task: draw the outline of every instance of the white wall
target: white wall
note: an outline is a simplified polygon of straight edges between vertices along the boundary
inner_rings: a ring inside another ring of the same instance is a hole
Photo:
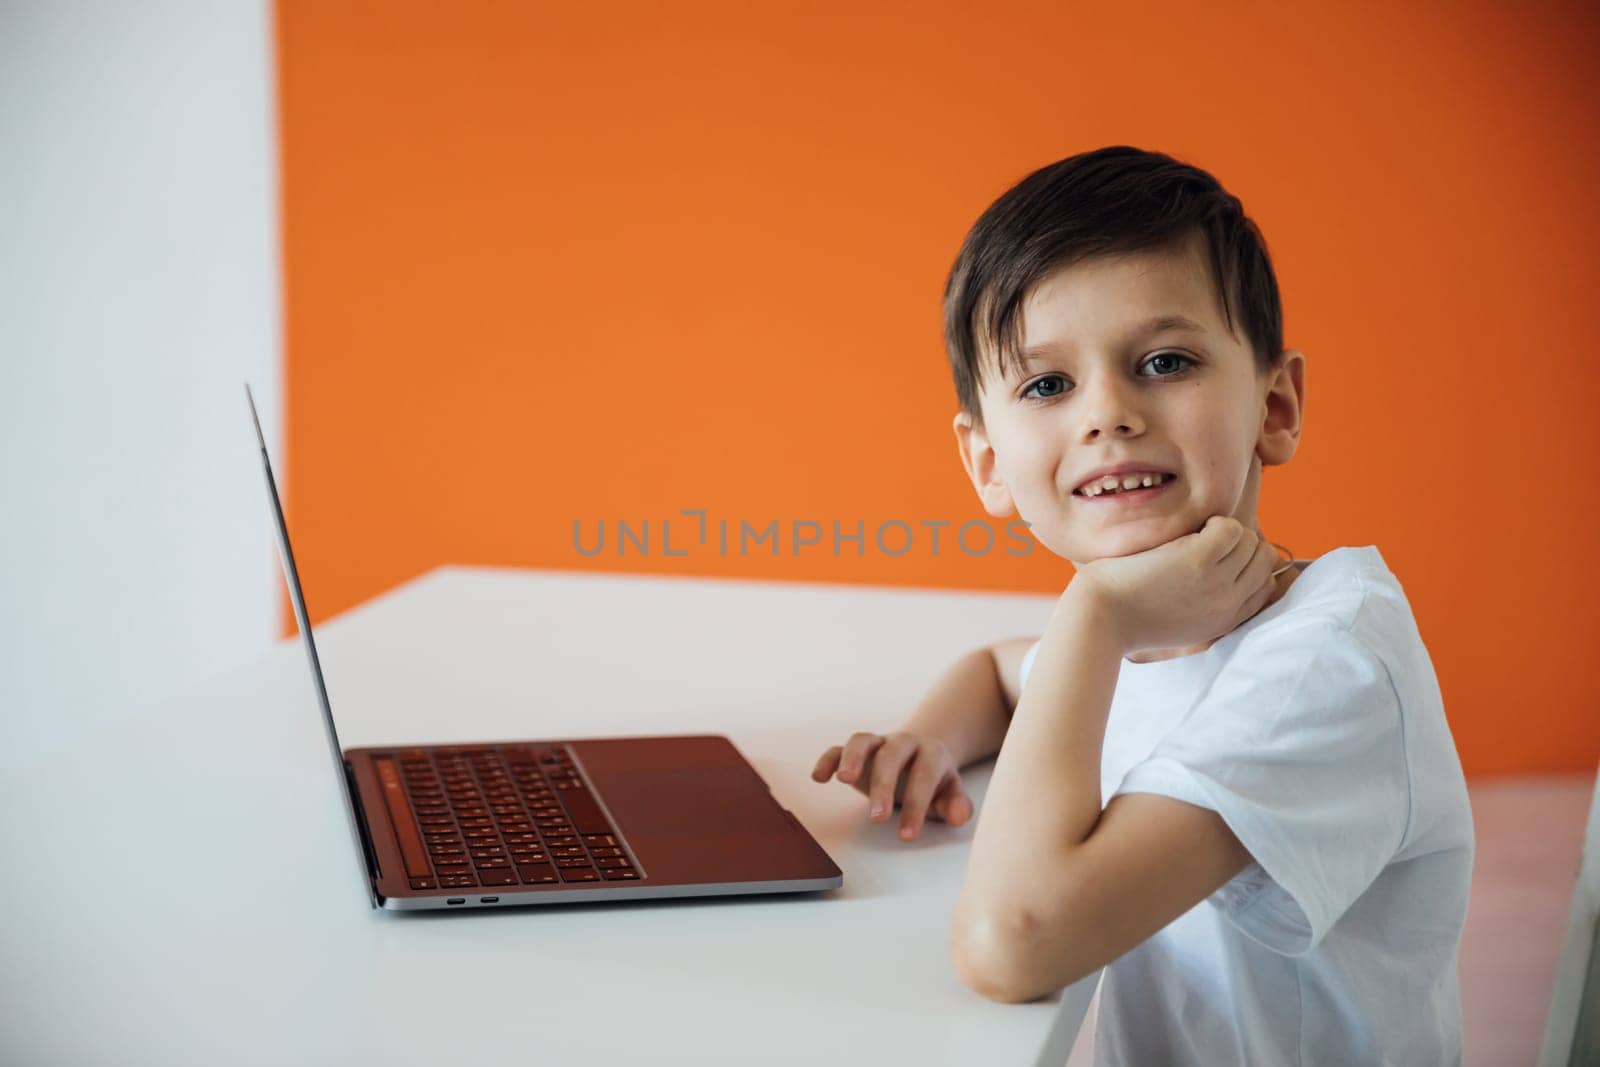
[[[280,473],[279,303],[275,129],[270,7],[266,2],[0,0],[0,607],[0,774],[13,770],[85,732],[264,652],[276,631],[278,576],[264,491],[242,383],[251,381]]]

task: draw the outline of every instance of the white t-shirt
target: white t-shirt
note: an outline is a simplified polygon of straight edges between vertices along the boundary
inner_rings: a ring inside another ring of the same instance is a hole
[[[1458,1064],[1462,1057],[1457,951],[1467,909],[1474,840],[1468,794],[1432,665],[1403,592],[1375,546],[1338,548],[1309,563],[1281,599],[1201,653],[1149,663],[1122,662],[1107,724],[1101,767],[1103,804],[1120,793],[1158,793],[1218,812],[1255,860],[1227,885],[1105,968],[1095,1033],[1096,1064]],[[1021,664],[1024,684],[1039,647],[1037,642]]]

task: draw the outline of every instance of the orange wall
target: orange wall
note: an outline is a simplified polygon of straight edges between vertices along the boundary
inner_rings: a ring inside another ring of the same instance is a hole
[[[318,619],[445,562],[1039,592],[1060,590],[1072,570],[1049,554],[964,556],[947,541],[956,525],[985,517],[961,470],[948,422],[956,406],[940,343],[940,287],[963,233],[987,203],[1030,169],[1074,152],[1117,142],[1164,150],[1213,171],[1264,228],[1284,290],[1286,343],[1308,353],[1306,435],[1293,464],[1266,473],[1261,526],[1304,559],[1341,545],[1377,544],[1405,586],[1432,654],[1467,771],[1589,770],[1600,756],[1595,544],[1600,347],[1580,308],[1593,305],[1597,224],[1596,11],[1591,5],[1372,5],[1359,17],[1330,2],[1220,19],[1208,5],[850,4],[780,15],[741,5],[281,2],[278,11],[286,314],[287,508]],[[717,555],[716,522],[820,522],[824,544],[792,554]],[[872,531],[895,518],[920,535],[905,556],[832,554],[831,522]],[[572,544],[575,519],[591,538],[599,520],[650,521],[650,554],[580,556]],[[660,522],[674,516],[674,549],[686,549],[689,507],[708,511],[712,544],[681,557],[661,553]],[[925,521],[950,521],[936,558]]]

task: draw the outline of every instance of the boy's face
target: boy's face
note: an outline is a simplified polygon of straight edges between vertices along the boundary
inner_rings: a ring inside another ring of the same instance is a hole
[[[1201,528],[1211,515],[1229,515],[1254,530],[1261,467],[1288,462],[1297,447],[1303,403],[1304,354],[1290,349],[1277,369],[1261,374],[1245,339],[1230,336],[1204,261],[1204,237],[1196,233],[1183,250],[1091,259],[1045,277],[1027,297],[1022,320],[1023,369],[999,378],[990,352],[980,391],[981,429],[964,413],[956,415],[955,430],[964,464],[989,515],[1007,518],[1015,507],[1042,545],[1076,565],[1148,550]],[[1129,462],[1177,476],[1158,492],[1091,498],[1076,491],[1092,471]],[[1143,323],[1164,316],[1182,316],[1200,326],[1145,332]]]

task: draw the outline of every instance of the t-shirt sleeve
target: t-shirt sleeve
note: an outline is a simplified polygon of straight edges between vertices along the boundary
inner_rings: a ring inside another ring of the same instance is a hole
[[[1019,690],[1025,686],[1028,677],[1042,641],[1042,636],[1026,652],[1020,666],[1019,673]]]
[[[1319,624],[1244,642],[1183,720],[1125,775],[1114,793],[1158,793],[1218,812],[1255,861],[1209,898],[1241,931],[1272,950],[1295,957],[1312,951],[1340,916],[1367,890],[1400,846],[1410,816],[1410,791],[1399,702],[1385,664],[1359,638],[1340,625]]]

